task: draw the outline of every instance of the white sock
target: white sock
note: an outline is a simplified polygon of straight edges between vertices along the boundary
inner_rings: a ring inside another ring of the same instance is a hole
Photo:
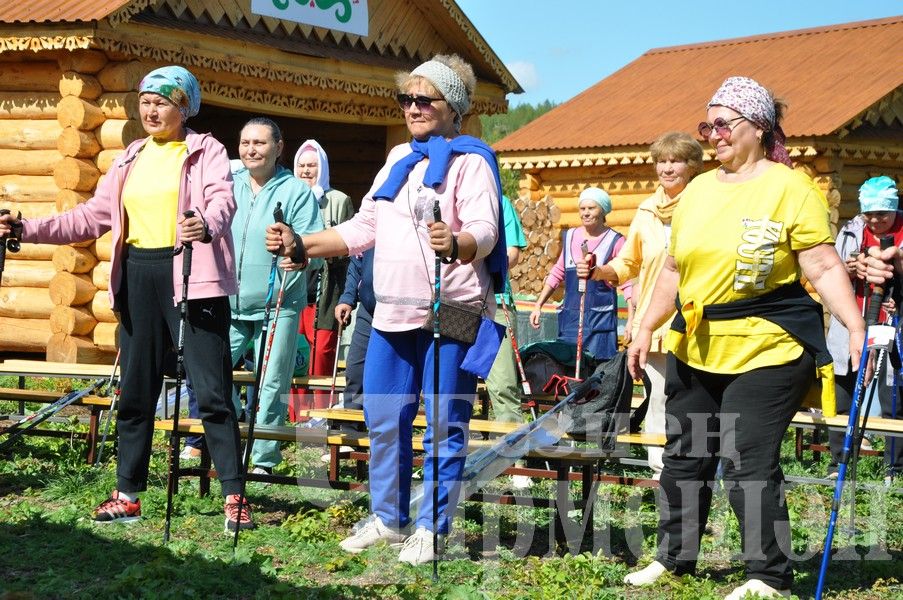
[[[135,502],[137,498],[137,494],[128,494],[124,492],[119,491],[118,496],[121,499],[131,502]]]

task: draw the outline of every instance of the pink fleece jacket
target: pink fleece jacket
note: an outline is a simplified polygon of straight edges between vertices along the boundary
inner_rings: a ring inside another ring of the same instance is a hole
[[[189,281],[189,299],[224,296],[236,293],[234,250],[230,226],[236,207],[232,191],[232,180],[227,153],[223,145],[209,134],[198,134],[188,129],[186,140],[188,153],[183,166],[178,204],[179,214],[191,209],[205,220],[211,238],[209,243],[194,243],[193,249],[192,271]],[[91,199],[64,213],[44,218],[23,220],[23,242],[62,244],[95,239],[112,230],[112,252],[109,291],[111,305],[116,310],[115,297],[121,285],[122,264],[126,225],[126,214],[122,207],[121,193],[136,158],[149,138],[134,141],[115,161],[101,181]],[[182,252],[173,259],[174,305],[182,297]]]

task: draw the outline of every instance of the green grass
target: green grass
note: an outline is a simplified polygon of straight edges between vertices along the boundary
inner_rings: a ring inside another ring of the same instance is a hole
[[[162,546],[165,500],[165,437],[156,436],[149,491],[142,495],[143,520],[130,525],[94,526],[89,512],[115,485],[115,465],[108,461],[97,470],[83,464],[84,442],[32,437],[19,442],[0,462],[0,599],[25,598],[410,598],[495,599],[622,598],[699,600],[721,598],[743,580],[742,564],[734,559],[740,550],[738,527],[723,492],[717,490],[709,530],[703,540],[703,556],[697,577],[669,578],[665,583],[641,590],[626,590],[620,580],[639,560],[643,565],[654,548],[657,515],[653,490],[609,485],[599,486],[593,525],[594,533],[567,553],[550,540],[550,511],[538,508],[467,503],[458,512],[447,560],[440,562],[440,582],[432,582],[430,565],[413,568],[396,562],[396,551],[381,546],[352,557],[337,546],[352,524],[366,513],[366,495],[335,490],[250,484],[248,493],[259,529],[242,534],[239,550],[233,556],[230,537],[223,533],[222,501],[217,494],[200,499],[195,481],[182,480],[175,503],[171,543]],[[903,598],[903,496],[866,484],[880,482],[880,459],[869,457],[861,459],[855,537],[839,530],[835,544],[841,554],[830,566],[827,587],[829,598],[858,599]],[[822,485],[797,485],[787,492],[793,528],[793,552],[801,558],[793,590],[800,599],[813,597],[832,490]],[[319,448],[288,449],[280,472],[297,476],[324,475]],[[789,475],[821,476],[826,462],[795,462],[789,436],[785,445],[785,469]],[[543,481],[534,486],[534,493],[553,495],[553,482]],[[846,503],[839,519],[843,528],[850,519]],[[644,469],[623,467],[621,473],[642,475]],[[502,491],[504,480],[492,484],[495,492]]]

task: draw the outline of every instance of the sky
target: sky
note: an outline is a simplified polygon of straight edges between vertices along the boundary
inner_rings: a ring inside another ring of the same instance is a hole
[[[903,11],[901,0],[753,0],[749,2],[714,2],[638,0],[456,0],[459,6],[519,82],[526,93],[507,95],[511,106],[548,100],[558,103],[566,101],[637,58],[649,49],[770,33],[900,15]]]

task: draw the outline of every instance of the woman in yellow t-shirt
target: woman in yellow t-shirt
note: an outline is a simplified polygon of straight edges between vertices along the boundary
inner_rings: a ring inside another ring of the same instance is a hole
[[[692,574],[711,504],[713,481],[720,458],[724,468],[724,485],[741,527],[748,580],[726,598],[736,600],[751,592],[767,597],[788,597],[794,574],[785,551],[791,547],[779,454],[783,435],[815,378],[816,366],[831,365],[824,338],[821,308],[799,284],[801,272],[812,283],[827,308],[850,330],[853,365],[858,363],[865,330],[845,269],[833,248],[826,202],[810,178],[791,169],[780,125],[784,105],[753,79],[733,76],[725,81],[708,104],[707,120],[699,124],[699,132],[714,148],[721,167],[698,176],[687,187],[673,217],[669,255],[656,283],[652,299],[628,353],[629,369],[637,377],[645,366],[653,332],[679,307],[667,339],[666,409],[667,435],[661,484],[658,553],[654,562],[624,579],[628,585],[649,585],[666,571]]]

